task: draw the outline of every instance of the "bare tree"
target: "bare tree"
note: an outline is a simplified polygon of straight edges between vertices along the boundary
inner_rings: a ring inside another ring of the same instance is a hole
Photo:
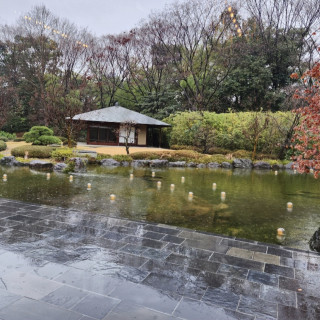
[[[126,153],[129,154],[129,151],[130,145],[134,144],[136,137],[139,131],[139,129],[137,127],[137,123],[134,121],[128,121],[121,123],[119,129],[116,129],[115,132],[119,137],[119,143],[121,138],[123,140],[125,145]]]
[[[292,59],[297,59],[296,64],[298,70],[291,70],[291,72],[299,71],[301,75],[306,68],[310,69],[319,56],[317,52],[318,45],[313,35],[320,25],[320,2],[317,0],[306,0],[302,1],[298,0],[245,0],[246,9],[256,22],[256,29],[264,45],[263,49],[269,58],[273,62],[272,69],[273,73],[277,74],[282,68],[287,67],[284,62],[289,60],[286,55],[292,55]],[[273,86],[276,88],[281,86],[281,81],[274,77],[274,81]]]
[[[229,56],[224,54],[226,49],[225,45],[225,38],[231,34],[227,31],[230,29],[231,21],[223,19],[223,14],[227,9],[221,1],[213,0],[191,0],[184,3],[177,3],[167,8],[164,12],[155,14],[150,18],[149,27],[153,35],[157,41],[167,53],[170,58],[175,71],[176,80],[176,88],[182,91],[186,101],[186,108],[198,110],[203,110],[209,108],[213,103],[214,94],[222,83],[231,67]]]
[[[98,40],[89,47],[88,68],[87,73],[97,86],[99,93],[99,100],[100,108],[113,105],[115,102],[115,97],[116,93],[121,87],[127,75],[126,68],[127,65],[123,58],[123,53],[122,55],[123,47],[131,39],[122,35],[116,36],[107,35]]]

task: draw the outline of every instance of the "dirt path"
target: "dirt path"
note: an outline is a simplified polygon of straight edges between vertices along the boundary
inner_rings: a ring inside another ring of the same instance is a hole
[[[106,146],[88,145],[83,143],[79,143],[77,147],[77,149],[82,150],[89,150],[104,154],[115,155],[121,154],[122,155],[126,154],[126,151],[124,146]],[[145,152],[168,151],[169,149],[156,148],[148,147],[130,147],[129,151],[130,153]]]
[[[77,149],[80,150],[87,150],[94,151],[98,153],[107,154],[111,155],[126,154],[126,151],[124,146],[106,146],[88,145],[84,143],[78,143]],[[169,149],[156,148],[146,147],[130,147],[130,150],[129,148],[130,153],[143,152],[168,151]],[[23,141],[21,142],[7,142],[7,150],[3,151],[2,153],[7,156],[11,155],[11,151],[13,148],[25,145],[31,145],[31,143],[27,143]]]

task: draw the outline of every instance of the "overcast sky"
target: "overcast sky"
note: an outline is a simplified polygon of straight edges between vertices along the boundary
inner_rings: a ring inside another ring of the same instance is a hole
[[[13,24],[20,15],[24,14],[28,11],[35,5],[44,5],[57,16],[67,19],[79,26],[88,27],[88,30],[99,36],[103,34],[109,34],[118,33],[132,29],[141,19],[146,19],[152,11],[164,8],[166,4],[176,2],[176,0],[0,0],[0,23]]]

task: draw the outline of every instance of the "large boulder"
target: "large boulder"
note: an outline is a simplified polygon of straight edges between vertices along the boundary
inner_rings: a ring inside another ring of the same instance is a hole
[[[107,158],[109,159],[102,159],[100,162],[101,165],[104,166],[120,166],[121,164],[121,163],[111,158]]]
[[[126,167],[128,167],[130,164],[130,162],[126,161],[122,161],[120,162],[121,166]]]
[[[188,167],[197,167],[197,164],[193,162],[189,162],[185,165]]]
[[[29,162],[21,162],[17,160],[15,160],[13,164],[14,166],[21,167],[25,167],[29,166]]]
[[[4,158],[0,159],[0,165],[13,166],[16,161],[15,157],[13,156],[5,156],[7,157],[2,157]]]
[[[197,168],[205,168],[208,166],[206,164],[202,163],[201,163],[197,165]]]
[[[148,167],[151,161],[149,160],[133,160],[132,162],[132,166],[135,167]]]
[[[315,231],[315,232],[309,241],[309,245],[311,250],[315,251],[320,252],[320,229],[319,227],[317,231]]]
[[[84,158],[76,157],[69,159],[69,166],[73,164],[74,167],[72,171],[75,172],[85,172],[87,171],[86,166],[87,168],[88,159]]]
[[[53,171],[52,170],[53,168],[53,164],[51,162],[40,160],[34,160],[29,163],[29,165],[30,169],[37,170]]]
[[[249,159],[234,159],[232,164],[233,164],[234,169],[235,168],[244,168],[249,169],[247,168],[252,168],[253,165],[251,160]]]
[[[212,162],[208,163],[208,168],[217,168],[222,166],[218,163],[216,162],[215,162]]]
[[[273,164],[271,167],[272,170],[277,170],[282,169],[285,167],[281,164]]]
[[[156,159],[155,160],[151,160],[150,163],[150,167],[164,167],[168,166],[169,161],[168,160],[164,160]]]
[[[169,167],[185,167],[186,165],[186,161],[176,161],[174,162],[170,162],[168,163]]]
[[[63,163],[58,163],[54,165],[53,170],[58,172],[62,172],[67,168],[67,164],[62,162]]]
[[[269,163],[261,161],[259,161],[254,164],[254,169],[265,170],[269,170],[271,169],[271,165]]]
[[[227,169],[231,169],[232,168],[232,164],[228,162],[222,162],[221,165],[221,167]]]

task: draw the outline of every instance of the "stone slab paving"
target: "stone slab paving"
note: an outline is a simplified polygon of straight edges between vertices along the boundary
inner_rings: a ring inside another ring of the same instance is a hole
[[[67,209],[27,203],[0,198],[0,320],[117,320],[130,319],[151,320],[208,320],[241,319],[245,320],[278,319],[320,319],[320,255],[310,252],[190,230],[163,225],[119,219]]]

